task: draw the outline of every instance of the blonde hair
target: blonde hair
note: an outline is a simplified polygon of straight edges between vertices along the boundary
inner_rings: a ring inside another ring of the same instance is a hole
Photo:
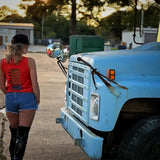
[[[27,45],[21,44],[7,44],[6,46],[6,50],[5,55],[7,63],[10,63],[12,59],[14,59],[14,63],[18,63],[21,59],[22,58],[22,54],[24,54],[26,50],[25,47]]]

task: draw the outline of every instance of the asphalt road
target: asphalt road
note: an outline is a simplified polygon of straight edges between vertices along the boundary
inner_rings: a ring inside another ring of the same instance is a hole
[[[26,55],[32,57],[36,60],[38,75],[38,79],[40,87],[41,93],[41,102],[39,106],[39,109],[36,114],[30,133],[27,146],[26,152],[23,160],[89,160],[83,151],[79,147],[74,145],[72,138],[63,130],[60,124],[55,124],[55,119],[60,116],[60,108],[64,107],[65,103],[64,101],[65,97],[65,82],[66,78],[61,71],[56,63],[56,59],[52,59],[48,57],[46,53],[34,53],[29,53]],[[4,149],[2,154],[7,157],[7,160],[9,160],[9,152],[8,150],[10,134],[9,131],[9,124],[6,119],[4,126],[5,127],[3,141],[4,141],[3,145]],[[67,67],[67,62],[65,64]]]

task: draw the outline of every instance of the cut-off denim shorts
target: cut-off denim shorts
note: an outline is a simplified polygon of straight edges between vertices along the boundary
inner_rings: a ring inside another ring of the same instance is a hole
[[[36,103],[36,99],[34,93],[29,93],[19,92],[17,93],[13,92],[15,93],[8,92],[10,93],[6,93],[5,100],[5,107],[7,112],[18,113],[19,111],[26,110],[34,110],[38,109],[38,105]]]

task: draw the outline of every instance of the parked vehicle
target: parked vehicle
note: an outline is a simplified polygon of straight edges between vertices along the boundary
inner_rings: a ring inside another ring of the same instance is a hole
[[[130,50],[104,51],[89,52],[85,53],[72,55],[69,61],[66,85],[66,107],[61,109],[61,117],[56,119],[56,123],[61,123],[63,127],[67,132],[87,155],[90,159],[102,159],[110,157],[115,158],[118,160],[160,160],[160,42],[152,42]]]
[[[61,39],[49,38],[45,39],[42,40],[42,45],[48,46],[46,45],[52,44],[56,42],[61,43]]]

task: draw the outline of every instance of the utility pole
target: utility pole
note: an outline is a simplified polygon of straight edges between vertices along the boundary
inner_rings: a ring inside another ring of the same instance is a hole
[[[41,37],[42,41],[43,40],[43,36],[44,24],[44,16],[42,14],[42,24]]]

